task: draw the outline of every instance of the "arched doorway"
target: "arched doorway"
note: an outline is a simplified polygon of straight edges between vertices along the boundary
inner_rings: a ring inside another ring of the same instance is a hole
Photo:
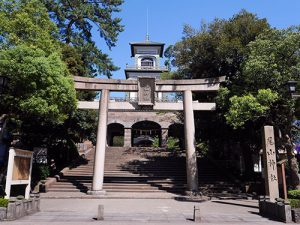
[[[184,144],[185,146],[184,139],[184,125],[179,123],[174,123],[170,125],[168,129],[168,137],[170,141],[172,137],[175,141],[177,138],[178,142],[178,146],[180,149],[184,149]]]
[[[123,147],[124,145],[124,127],[122,124],[116,123],[112,123],[107,126],[107,142],[108,146],[117,147]]]
[[[132,146],[135,147],[149,147],[153,146],[158,145],[157,147],[161,146],[161,127],[158,123],[151,121],[141,121],[132,125]]]

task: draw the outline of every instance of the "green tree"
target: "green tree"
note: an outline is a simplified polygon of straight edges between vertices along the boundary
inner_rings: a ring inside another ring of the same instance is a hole
[[[66,63],[70,72],[72,75],[81,76],[93,77],[100,73],[110,78],[111,72],[118,69],[107,55],[102,52],[95,44],[95,38],[101,38],[109,49],[115,45],[119,33],[124,30],[122,25],[120,25],[121,19],[114,16],[120,11],[120,7],[123,1],[119,0],[106,1],[104,0],[99,1],[63,0],[42,0],[47,8],[50,16],[57,25],[59,30],[59,39],[62,43],[62,58]],[[77,110],[72,116],[70,121],[68,121],[68,126],[77,127],[78,134],[73,133],[76,137],[80,134],[92,141],[95,137],[96,129],[90,129],[95,125],[97,117],[92,113]],[[76,93],[79,100],[91,100],[95,98],[95,94],[91,92],[87,93]],[[92,32],[97,29],[99,36],[93,37]]]
[[[300,183],[298,173],[299,171],[298,164],[293,152],[293,145],[291,139],[291,131],[293,119],[294,105],[294,99],[291,98],[286,85],[288,80],[299,80],[300,64],[299,50],[300,42],[300,35],[299,28],[294,27],[286,30],[278,30],[272,29],[268,30],[262,34],[253,42],[249,43],[250,55],[243,68],[245,87],[244,91],[251,92],[264,88],[268,88],[278,93],[278,99],[273,105],[271,114],[264,119],[265,123],[273,125],[281,132],[282,136],[279,140],[287,151],[290,169],[291,185],[295,188],[300,189]]]
[[[48,10],[51,17],[55,22],[59,28],[60,40],[68,45],[73,46],[80,54],[85,67],[85,70],[82,76],[94,76],[98,73],[103,74],[109,77],[111,76],[111,71],[119,69],[115,66],[114,66],[110,58],[99,49],[96,46],[92,36],[92,31],[93,27],[96,27],[100,37],[103,38],[109,48],[115,46],[118,34],[123,31],[123,26],[120,25],[121,19],[112,15],[120,10],[119,6],[124,2],[121,0],[115,0],[107,1],[103,0],[99,1],[65,0],[43,0]]]
[[[38,48],[42,50],[48,54],[55,52],[59,49],[59,43],[57,39],[58,35],[58,30],[56,25],[49,18],[47,10],[41,2],[36,0],[28,1],[20,1],[0,0],[0,49],[10,48],[17,45],[25,44],[33,48]]]
[[[269,89],[259,89],[256,97],[251,94],[252,93],[241,96],[234,96],[230,98],[230,106],[228,111],[225,116],[227,123],[231,125],[236,129],[244,126],[246,122],[250,120],[254,121],[262,117],[268,117],[267,115],[271,108],[272,104],[278,100],[278,94],[275,92],[273,92]]]
[[[8,89],[1,97],[0,108],[0,114],[7,114],[2,118],[10,129],[21,135],[21,139],[26,147],[38,146],[42,143],[46,144],[46,139],[54,135],[50,132],[63,124],[76,108],[76,95],[72,79],[66,65],[61,58],[61,44],[57,39],[58,35],[56,25],[50,20],[47,10],[41,2],[36,0],[29,1],[1,1],[0,16],[0,67],[0,75],[10,77]],[[26,132],[33,130],[37,132]],[[10,123],[6,123],[9,119]],[[33,145],[26,145],[29,143]]]
[[[251,154],[258,151],[261,138],[257,134],[256,130],[260,125],[260,119],[254,125],[251,120],[244,124],[244,129],[233,129],[227,122],[224,116],[229,110],[231,104],[230,98],[234,96],[241,96],[250,94],[257,95],[258,90],[249,93],[245,91],[245,81],[242,68],[249,55],[249,43],[255,40],[257,36],[269,28],[268,22],[264,19],[260,19],[255,15],[243,10],[228,20],[220,19],[216,19],[210,23],[202,23],[200,31],[186,25],[184,27],[182,40],[169,49],[166,56],[170,57],[170,61],[177,70],[175,73],[178,77],[190,79],[211,77],[226,76],[228,79],[220,90],[216,100],[218,108],[215,114],[203,112],[195,112],[195,121],[196,131],[201,131],[196,133],[196,139],[209,143],[209,147],[213,152],[214,156],[222,158],[222,152],[224,152],[224,148],[232,149],[236,146],[240,146],[241,152],[245,159],[246,173],[250,178],[253,167],[251,160]],[[214,101],[215,95],[207,93],[196,93],[193,98],[200,101]]]
[[[2,106],[3,113],[12,113],[16,115],[24,115],[43,118],[57,123],[62,123],[67,117],[68,113],[74,109],[76,105],[76,98],[72,80],[65,64],[61,59],[61,50],[59,42],[57,40],[57,31],[56,26],[50,19],[46,9],[43,4],[36,0],[30,1],[1,1],[0,20],[0,66],[1,64],[0,74],[8,77],[10,81],[9,89],[3,97]]]
[[[175,57],[172,61],[173,65],[177,67],[179,72],[183,78],[196,78],[226,76],[232,79],[240,76],[241,66],[247,56],[248,51],[247,44],[252,41],[262,32],[270,26],[265,19],[260,19],[255,15],[243,10],[228,20],[215,19],[212,23],[207,24],[203,23],[201,28],[199,31],[187,25],[184,26],[182,41],[175,44],[171,49],[172,51],[168,48],[167,56]]]
[[[0,74],[8,77],[10,81],[9,88],[5,95],[3,97],[1,103],[1,109],[4,110],[2,113],[8,112],[20,116],[27,116],[41,118],[52,121],[55,123],[61,123],[68,117],[68,113],[76,108],[76,97],[73,82],[64,63],[57,52],[47,55],[42,49],[33,49],[24,45],[20,45],[15,47],[0,51]]]

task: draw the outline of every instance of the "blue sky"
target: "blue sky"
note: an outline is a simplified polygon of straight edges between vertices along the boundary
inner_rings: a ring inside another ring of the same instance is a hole
[[[122,18],[122,23],[126,28],[119,36],[115,47],[109,51],[105,46],[95,32],[93,36],[96,42],[101,49],[110,56],[116,66],[120,67],[120,70],[113,73],[113,78],[118,79],[125,79],[124,70],[126,63],[133,64],[130,54],[129,42],[144,41],[146,35],[147,7],[149,18],[149,32],[151,41],[163,42],[167,46],[175,43],[181,39],[183,26],[184,24],[188,24],[195,28],[199,28],[202,20],[210,22],[215,18],[223,18],[227,19],[231,17],[242,9],[245,9],[250,12],[257,14],[259,18],[266,18],[272,27],[281,28],[286,28],[292,25],[300,25],[300,0],[205,0],[126,0],[121,7],[122,11],[116,15]]]

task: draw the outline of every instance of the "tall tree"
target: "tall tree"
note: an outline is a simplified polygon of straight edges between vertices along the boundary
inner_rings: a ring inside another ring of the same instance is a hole
[[[49,54],[60,50],[59,41],[57,40],[58,36],[58,30],[56,25],[50,19],[48,15],[48,11],[40,1],[22,1],[0,0],[0,49],[9,48],[18,45],[24,44],[33,48],[38,48]]]
[[[27,117],[35,118],[37,120],[41,119],[55,123],[63,123],[67,118],[69,113],[75,109],[76,105],[76,97],[72,79],[69,74],[66,66],[61,59],[59,54],[55,52],[48,55],[42,50],[38,49],[33,49],[25,45],[19,45],[15,47],[0,51],[0,74],[9,78],[9,87],[6,93],[2,96],[1,107],[0,106],[2,113],[9,113],[18,118]]]
[[[57,30],[55,25],[50,19],[47,11],[43,4],[36,0],[30,1],[1,1],[0,20],[0,63],[1,65],[0,74],[10,78],[10,83],[8,92],[4,95],[2,103],[5,104],[1,109],[14,114],[29,114],[58,122],[62,122],[66,119],[68,111],[74,109],[75,105],[75,92],[72,80],[65,64],[61,59],[61,50],[59,42],[57,40]]]
[[[124,29],[121,24],[121,19],[114,16],[120,11],[120,7],[123,1],[121,0],[99,0],[95,1],[83,0],[42,0],[47,8],[52,19],[57,25],[59,29],[59,40],[63,43],[62,50],[63,59],[67,64],[69,70],[72,75],[93,77],[97,75],[104,75],[110,78],[111,72],[119,69],[113,63],[107,54],[104,54],[95,44],[95,39],[101,38],[110,50],[116,43],[118,34]],[[92,140],[95,135],[95,129],[91,129],[91,125],[95,128],[94,124],[97,118],[93,113],[77,110],[68,122],[69,126],[79,128],[80,134]],[[81,100],[91,100],[95,98],[95,94],[91,92],[87,93],[80,93],[76,96]],[[99,36],[93,36],[97,32]],[[74,134],[74,138],[78,136]]]
[[[47,123],[56,126],[63,123],[69,116],[69,115],[76,107],[76,95],[72,79],[66,65],[61,58],[61,45],[57,39],[58,35],[56,26],[49,17],[47,10],[41,2],[37,0],[25,1],[10,1],[1,1],[0,16],[0,75],[10,77],[8,89],[1,97],[0,108],[0,114],[7,114],[12,120],[16,121],[20,124],[18,132],[23,135],[21,127],[27,123],[26,126],[30,125],[30,121],[36,121],[42,125]]]
[[[115,13],[120,11],[119,7],[123,1],[121,0],[98,0],[100,1],[88,0],[43,0],[50,14],[51,18],[55,21],[59,28],[60,40],[76,48],[76,50],[80,53],[85,66],[85,70],[83,76],[94,76],[97,74],[103,74],[109,77],[111,76],[111,71],[119,69],[115,66],[114,66],[110,58],[99,49],[96,46],[92,36],[92,29],[96,27],[100,37],[103,38],[109,48],[115,46],[118,34],[123,30],[123,26],[120,25],[121,19],[117,17],[113,17]]]
[[[290,167],[291,185],[295,188],[299,188],[298,165],[292,150],[291,131],[293,117],[294,101],[288,92],[286,85],[287,81],[291,79],[299,80],[299,51],[300,41],[299,29],[294,27],[286,30],[270,29],[266,20],[257,18],[254,14],[243,11],[228,20],[216,20],[210,24],[203,24],[200,32],[185,25],[183,40],[173,46],[170,56],[178,70],[178,74],[185,78],[215,77],[223,75],[227,76],[228,80],[217,96],[218,111],[216,119],[211,115],[209,124],[196,116],[196,126],[206,129],[199,138],[207,137],[212,145],[217,140],[219,146],[223,140],[224,146],[228,146],[228,140],[239,143],[246,162],[246,171],[254,171],[250,155],[261,148],[261,134],[260,130],[263,125],[270,124],[276,127],[278,147],[286,149]],[[196,95],[196,99],[203,100],[212,99],[211,95]],[[205,131],[209,135],[202,135]]]
[[[300,181],[298,175],[299,170],[297,161],[293,152],[293,144],[291,138],[291,130],[294,117],[294,99],[292,99],[287,87],[287,82],[290,80],[295,80],[299,81],[300,67],[300,57],[299,53],[300,39],[300,35],[299,28],[294,27],[286,30],[280,30],[272,29],[267,31],[262,34],[254,41],[249,44],[250,54],[243,67],[244,87],[244,93],[251,93],[264,88],[268,88],[274,92],[278,92],[278,100],[273,103],[269,108],[271,112],[266,115],[264,115],[262,119],[265,124],[270,124],[276,127],[280,131],[282,138],[278,140],[282,143],[282,147],[286,149],[290,168],[291,186],[300,190]],[[251,110],[247,109],[240,112],[239,117],[243,113]],[[229,113],[233,110],[231,105]],[[252,118],[248,118],[248,120],[254,120],[253,116]],[[261,99],[265,101],[267,98]]]
[[[174,45],[172,54],[167,54],[175,57],[174,63],[182,77],[187,78],[215,77],[222,76],[232,77],[232,79],[240,75],[241,65],[247,57],[248,50],[247,45],[251,41],[255,40],[256,36],[270,27],[265,19],[260,19],[255,15],[243,10],[228,20],[215,19],[212,23],[207,24],[203,23],[201,28],[199,31],[194,29],[188,25],[185,25],[183,33],[183,39]]]
[[[248,44],[252,41],[265,30],[269,29],[269,25],[265,19],[261,19],[253,14],[243,10],[228,20],[220,19],[216,19],[210,23],[202,23],[201,29],[197,30],[187,25],[184,27],[182,40],[175,44],[167,54],[177,70],[175,73],[182,78],[190,79],[195,78],[226,76],[228,80],[224,86],[219,92],[217,100],[218,109],[216,114],[195,112],[195,124],[201,132],[197,133],[196,139],[210,143],[210,149],[214,149],[216,155],[222,155],[221,152],[224,152],[224,148],[232,149],[236,146],[240,146],[241,152],[245,159],[246,174],[250,176],[253,166],[251,160],[251,154],[256,151],[259,144],[257,133],[251,129],[243,129],[235,130],[227,124],[224,115],[228,110],[230,103],[229,98],[235,95],[239,95],[243,90],[243,83],[242,66],[248,58],[249,52]],[[211,101],[215,96],[208,94],[195,94],[194,98],[200,101]],[[255,127],[260,125],[247,123],[245,126]],[[256,91],[253,95],[257,95]]]

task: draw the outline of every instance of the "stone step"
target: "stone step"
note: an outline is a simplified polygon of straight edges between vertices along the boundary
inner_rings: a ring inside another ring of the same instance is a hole
[[[134,179],[131,178],[133,177],[127,177],[127,179],[124,177],[120,177],[117,179],[113,179],[112,177],[110,178],[106,178],[104,179],[104,183],[146,183],[150,184],[155,183],[186,183],[186,179],[158,179],[154,177],[153,179],[149,178],[149,177]],[[215,181],[199,181],[199,185],[201,185],[207,187],[217,187],[217,186],[222,187],[226,187],[237,186],[230,183],[226,183],[220,184],[219,182]],[[92,177],[88,178],[90,179],[86,179],[80,178],[82,179],[74,178],[61,178],[59,182],[81,183],[91,183],[92,181]]]
[[[110,148],[106,150],[104,181],[103,188],[108,192],[157,192],[162,193],[166,192],[179,193],[183,193],[186,187],[186,168],[185,157],[176,158],[172,156],[168,156],[169,152],[165,151],[161,153],[155,150],[152,152],[143,150],[132,153],[121,148]],[[94,161],[94,150],[86,154],[87,163],[73,168],[65,172],[61,179],[50,187],[49,191],[68,192],[86,192],[92,185]],[[226,190],[227,193],[234,192],[238,189],[229,182],[228,183],[226,177],[218,173],[213,165],[207,161],[203,160],[198,160],[199,182],[199,189],[210,193],[215,192],[225,195],[222,191]],[[163,154],[167,157],[161,156],[157,157],[159,154]]]
[[[138,192],[136,193],[143,192],[152,192],[150,193],[156,192],[154,193],[159,192],[163,193],[166,191],[162,190],[158,190],[160,189],[154,190],[149,190],[133,189],[119,189],[121,190],[113,189],[108,189],[104,188],[105,191],[110,192]]]
[[[104,189],[110,189],[119,190],[123,189],[128,190],[128,189],[137,190],[158,190],[159,188],[160,187],[155,187],[151,186],[147,185],[149,186],[136,187],[126,186],[121,187],[115,186],[103,186]],[[91,186],[79,186],[81,187],[75,186],[53,186],[50,190],[56,189],[69,190],[75,188],[81,190],[87,190],[91,188]]]
[[[145,180],[149,179],[150,180],[157,179],[161,179],[178,180],[186,180],[185,177],[186,176],[164,176],[152,175],[154,176],[146,175],[133,174],[123,175],[111,174],[109,175],[105,175],[104,179],[109,180],[113,179],[118,180],[125,180],[132,179]],[[74,175],[65,175],[61,178],[64,179],[76,180],[79,179],[92,179],[92,176],[90,175],[82,175],[78,176]]]
[[[47,190],[50,192],[79,192],[82,190],[75,188],[77,187],[71,188],[53,188],[51,187]]]
[[[135,188],[142,187],[149,187],[147,186],[154,187],[179,187],[184,187],[187,185],[183,183],[137,183],[104,183],[103,187],[104,186],[117,187],[137,187]],[[92,181],[91,183],[80,183],[76,184],[65,182],[57,182],[57,183],[52,185],[51,187],[79,187],[86,186],[90,187],[92,185]]]
[[[117,191],[125,190],[126,191],[130,190],[135,191],[145,191],[164,190],[179,191],[183,191],[185,190],[185,186],[159,186],[161,185],[153,186],[148,186],[150,185],[144,186],[135,187],[133,186],[112,186],[104,185],[103,187],[104,189],[112,191],[112,190]],[[61,191],[65,192],[70,191],[74,189],[77,191],[85,191],[89,189],[90,189],[91,185],[85,186],[58,186],[54,185],[53,187],[49,188],[49,191],[54,191],[58,192]],[[222,190],[218,190],[212,189],[208,190],[212,193],[218,193],[224,195],[230,194],[233,193],[238,194],[241,192],[238,190],[224,191],[224,187]],[[202,191],[205,191],[203,190],[199,189]]]

